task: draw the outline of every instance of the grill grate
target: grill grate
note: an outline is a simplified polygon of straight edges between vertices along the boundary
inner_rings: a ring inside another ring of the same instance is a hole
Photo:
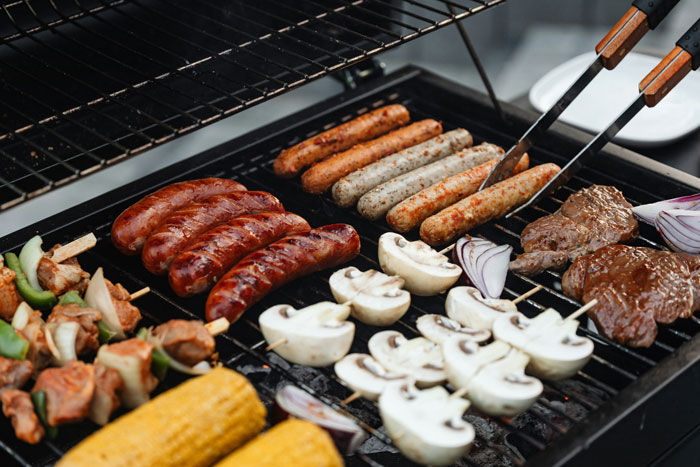
[[[0,162],[0,211],[8,208],[164,142],[318,78],[360,62],[366,58],[504,2],[506,0],[406,0],[303,0],[296,2],[262,0],[258,2],[215,0],[184,1],[180,0],[22,0],[1,5],[0,32],[4,44],[0,51]]]
[[[378,268],[376,252],[378,236],[389,228],[385,223],[367,221],[352,210],[339,209],[327,198],[302,194],[298,180],[280,180],[271,172],[272,161],[282,148],[381,105],[398,101],[408,107],[414,120],[430,117],[442,120],[446,130],[461,126],[474,133],[476,142],[487,140],[508,147],[527,124],[512,108],[505,108],[514,127],[503,127],[484,96],[466,90],[420,70],[408,68],[369,86],[316,106],[150,176],[0,240],[0,251],[15,250],[34,233],[41,233],[46,244],[67,241],[87,231],[94,231],[99,240],[95,248],[81,255],[81,262],[88,272],[104,265],[107,276],[133,291],[148,285],[154,291],[139,300],[146,326],[172,318],[202,318],[206,296],[182,300],[169,290],[166,279],[149,275],[137,258],[121,256],[112,246],[108,238],[112,220],[129,204],[160,186],[178,180],[211,176],[236,178],[250,189],[267,190],[280,198],[288,210],[304,216],[312,226],[345,221],[355,226],[362,239],[361,255],[351,263],[361,269]],[[545,384],[545,391],[531,410],[510,419],[493,419],[471,408],[464,417],[475,426],[477,436],[473,450],[459,465],[556,465],[572,453],[570,446],[577,448],[594,437],[585,429],[607,430],[606,417],[615,417],[618,409],[629,410],[639,398],[658,389],[675,376],[669,366],[688,357],[683,352],[699,342],[700,320],[694,318],[661,327],[656,343],[648,349],[628,349],[581,327],[581,333],[593,339],[596,353],[590,363],[572,379]],[[393,466],[412,465],[395,451],[382,426],[375,403],[361,399],[341,408],[340,402],[353,392],[335,377],[332,368],[313,369],[289,364],[272,352],[264,352],[265,345],[256,322],[261,311],[280,302],[302,307],[321,300],[333,300],[328,285],[329,270],[300,280],[271,294],[252,309],[224,336],[217,337],[217,351],[225,365],[245,374],[256,387],[264,403],[271,409],[275,391],[285,384],[296,384],[337,410],[343,411],[355,419],[372,435],[359,454],[346,459],[348,465]],[[479,227],[474,233],[519,249],[519,232],[534,218],[554,211],[571,192],[595,182],[617,185],[635,205],[677,195],[700,183],[690,177],[686,186],[642,167],[624,163],[610,155],[600,164],[582,171],[562,191],[515,216]],[[60,455],[96,428],[88,422],[61,428],[59,438],[32,447],[15,440],[7,418],[0,421],[0,463],[36,466],[54,463]],[[579,305],[560,293],[561,274],[550,272],[534,278],[509,274],[504,297],[512,299],[540,283],[545,289],[518,305],[525,314],[532,317],[548,306],[570,315]],[[424,313],[444,313],[444,297],[413,297],[410,311],[391,328],[416,337],[415,320]],[[530,152],[534,163],[560,162],[581,145],[571,138],[554,133],[545,145]],[[359,323],[351,352],[366,352],[369,338],[377,329]],[[656,247],[654,231],[643,226],[638,245]],[[638,442],[637,451],[620,449],[629,463],[635,464],[635,457],[649,448]],[[159,391],[174,386],[183,379],[171,373]],[[663,426],[664,433],[684,428],[675,418],[673,426]],[[697,423],[698,411],[686,408],[692,422]],[[697,351],[687,362],[696,363],[700,356]],[[668,406],[662,408],[666,420],[670,415]],[[659,450],[657,438],[648,446]]]

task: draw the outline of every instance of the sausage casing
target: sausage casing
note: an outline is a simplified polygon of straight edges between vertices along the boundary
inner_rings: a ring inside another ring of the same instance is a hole
[[[440,160],[419,168],[383,183],[368,192],[359,199],[357,209],[362,216],[372,220],[378,219],[389,211],[395,205],[412,195],[448,177],[467,170],[502,156],[504,152],[502,148],[492,144],[484,143],[478,146],[466,149]]]
[[[209,322],[224,316],[231,322],[236,321],[244,311],[260,300],[269,292],[294,279],[328,268],[340,265],[356,257],[360,250],[360,239],[354,228],[347,224],[332,224],[298,234],[290,235],[248,255],[229,271],[211,290],[206,305],[206,317]]]
[[[167,186],[145,197],[122,212],[113,223],[111,234],[112,242],[119,251],[128,255],[134,255],[140,252],[149,234],[166,218],[174,211],[191,203],[205,199],[215,195],[247,190],[243,185],[232,180],[213,178],[207,178],[176,183]]]
[[[418,227],[421,223],[431,215],[478,191],[482,183],[487,177],[499,160],[492,160],[486,163],[447,178],[428,187],[401,202],[389,210],[386,217],[387,222],[395,231],[406,232]],[[529,155],[524,154],[514,169],[512,174],[518,174],[529,167]]]
[[[403,150],[370,164],[351,173],[337,181],[333,186],[331,191],[335,203],[342,207],[349,207],[355,204],[362,195],[376,186],[393,178],[425,165],[444,158],[455,152],[473,144],[473,136],[465,129],[456,129],[437,136],[427,141]]]
[[[304,191],[314,194],[321,194],[328,190],[336,181],[348,174],[369,164],[403,149],[416,145],[441,133],[442,129],[441,123],[435,120],[427,119],[412,124],[394,131],[371,141],[359,144],[346,151],[334,155],[314,165],[303,174],[301,180]]]
[[[295,176],[307,167],[337,152],[343,151],[359,143],[373,139],[381,135],[406,124],[410,118],[408,110],[402,105],[395,104],[382,107],[377,109],[315,136],[281,152],[274,162],[273,169],[277,177],[290,178]]]
[[[486,188],[446,208],[425,220],[420,227],[420,236],[423,241],[431,245],[437,245],[445,243],[481,224],[504,215],[511,209],[527,201],[561,170],[556,164],[546,163],[529,169]]]
[[[287,212],[266,212],[258,214],[237,217],[202,234],[194,243],[178,254],[171,265],[168,278],[172,289],[180,296],[185,297],[200,293],[208,289],[234,265],[245,256],[289,234],[304,232],[310,230],[309,224],[298,215]]]
[[[142,252],[142,261],[147,270],[157,275],[166,274],[173,260],[178,253],[183,250],[201,234],[220,224],[238,216],[270,211],[285,211],[282,203],[274,196],[266,192],[256,191],[243,191],[214,196],[199,202],[191,204],[175,211],[154,230],[145,242]]]

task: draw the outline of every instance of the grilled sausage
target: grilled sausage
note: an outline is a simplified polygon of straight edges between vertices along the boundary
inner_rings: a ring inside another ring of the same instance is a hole
[[[179,209],[173,213],[154,230],[145,242],[142,252],[142,261],[147,270],[157,275],[166,274],[173,260],[178,253],[183,250],[201,234],[220,224],[238,216],[270,211],[284,211],[284,207],[276,197],[266,192],[256,191],[245,191],[213,196],[204,200]]]
[[[335,154],[329,158],[314,165],[301,176],[303,190],[313,194],[321,194],[328,190],[334,183],[344,176],[369,164],[403,149],[413,146],[441,133],[442,129],[441,123],[434,120],[429,119],[417,122],[365,143],[359,144],[344,152]]]
[[[361,168],[338,180],[332,187],[332,195],[335,202],[342,207],[349,207],[355,204],[362,195],[376,186],[395,177],[445,157],[457,151],[473,144],[473,139],[470,133],[463,129],[457,129],[437,136],[425,142],[401,151]]]
[[[425,220],[420,227],[420,236],[423,241],[431,245],[439,245],[450,241],[459,235],[466,233],[471,229],[492,219],[501,217],[511,209],[527,201],[562,169],[554,163],[548,163],[534,167],[488,187],[446,208]]]
[[[119,251],[128,255],[134,255],[140,252],[149,234],[172,212],[191,203],[205,199],[215,195],[247,190],[242,184],[231,180],[214,178],[196,180],[181,182],[169,185],[145,197],[122,212],[113,223],[111,234],[112,242]]]
[[[323,269],[337,266],[353,259],[360,253],[360,239],[354,228],[347,224],[333,224],[311,230],[307,232],[288,236],[264,248],[252,253],[243,259],[226,274],[211,290],[206,305],[206,317],[209,322],[224,316],[231,322],[236,321],[244,311],[260,300],[269,292],[292,280]]]
[[[386,219],[391,228],[399,232],[406,232],[418,227],[421,223],[431,215],[478,191],[481,184],[489,174],[493,167],[497,164],[499,160],[493,160],[486,163],[445,179],[419,192],[396,205],[387,214]],[[529,167],[529,155],[524,154],[512,173],[516,175]]]
[[[504,153],[503,149],[495,145],[484,143],[478,146],[463,150],[453,155],[402,175],[379,185],[362,196],[358,201],[357,208],[361,215],[372,220],[378,219],[394,206],[410,196],[448,177],[501,157]]]
[[[281,152],[274,162],[273,169],[276,175],[283,178],[291,178],[295,176],[307,167],[337,152],[343,151],[356,144],[373,139],[392,130],[408,123],[410,117],[407,109],[401,105],[389,105],[377,109],[315,136]]]
[[[203,234],[187,248],[177,255],[171,266],[168,277],[172,289],[180,296],[185,297],[200,293],[210,288],[227,271],[241,259],[247,255],[279,239],[288,234],[304,232],[310,230],[309,224],[298,215],[286,212],[266,212],[258,214],[238,217],[214,228]]]

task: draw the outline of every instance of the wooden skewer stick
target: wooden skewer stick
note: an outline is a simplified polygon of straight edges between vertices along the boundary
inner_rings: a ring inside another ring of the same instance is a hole
[[[212,336],[216,336],[224,333],[230,328],[230,324],[227,318],[223,317],[220,318],[205,324],[205,326],[209,332]]]
[[[525,300],[539,291],[542,290],[543,286],[539,285],[512,300],[512,303],[515,304]]]
[[[599,302],[595,299],[591,301],[590,301],[573,313],[565,318],[566,321],[574,320],[585,313]]]
[[[449,399],[452,400],[459,398],[467,394],[467,387],[463,387],[452,393],[449,397]]]
[[[450,245],[447,247],[439,251],[440,252],[438,253],[443,255],[449,252],[454,249],[454,248],[456,244],[455,242],[454,244]]]
[[[150,287],[144,287],[144,288],[133,293],[129,295],[128,301],[132,301],[150,292]]]
[[[287,339],[285,338],[283,338],[270,344],[265,348],[265,351],[269,351],[273,350],[277,347],[286,343],[287,343]]]
[[[60,263],[68,259],[78,255],[90,249],[96,245],[96,236],[92,233],[90,233],[54,250],[52,257],[50,259],[56,263]]]
[[[355,392],[349,396],[341,402],[341,405],[344,406],[362,397],[360,393],[359,392]]]

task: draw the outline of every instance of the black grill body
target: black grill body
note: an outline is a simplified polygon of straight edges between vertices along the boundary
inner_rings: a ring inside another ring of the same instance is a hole
[[[406,104],[413,120],[434,118],[442,121],[446,131],[462,126],[472,132],[477,144],[485,140],[508,148],[536,116],[504,103],[508,123],[499,121],[486,96],[420,69],[409,67],[374,81],[205,152],[0,239],[0,251],[15,251],[34,234],[42,235],[45,245],[68,241],[92,230],[99,239],[96,247],[80,256],[81,265],[90,272],[103,265],[107,277],[133,291],[148,285],[153,291],[138,302],[146,326],[172,318],[203,318],[206,295],[188,299],[179,298],[169,289],[166,278],[150,276],[137,258],[120,255],[108,239],[112,221],[124,209],[143,196],[167,184],[182,180],[206,177],[234,178],[252,189],[269,191],[278,197],[288,210],[304,216],[313,227],[342,221],[354,225],[362,239],[361,255],[350,264],[362,269],[377,268],[377,239],[389,227],[383,222],[367,222],[352,209],[339,209],[328,197],[303,194],[298,180],[276,179],[270,165],[282,149],[376,107],[392,103]],[[585,318],[579,332],[595,341],[595,356],[573,379],[545,385],[545,392],[532,409],[511,419],[492,419],[470,408],[465,417],[477,427],[475,447],[458,465],[590,465],[594,462],[612,465],[644,465],[652,462],[699,425],[700,409],[695,393],[700,385],[700,320],[694,317],[661,327],[655,344],[647,349],[627,349],[586,329]],[[332,368],[312,369],[289,364],[271,352],[267,352],[256,322],[259,314],[267,307],[284,302],[299,308],[323,300],[333,300],[327,282],[332,270],[298,280],[272,293],[246,313],[216,344],[222,363],[248,376],[269,409],[276,390],[286,384],[295,384],[357,420],[372,436],[357,455],[346,458],[348,465],[411,466],[392,446],[381,425],[376,405],[362,398],[342,408],[340,402],[352,393],[335,377]],[[519,253],[519,234],[527,223],[554,210],[574,191],[594,183],[616,185],[634,205],[700,191],[700,180],[610,144],[589,168],[581,171],[561,190],[515,217],[487,223],[471,232],[499,243],[510,243]],[[8,419],[0,419],[0,465],[46,465],[55,462],[62,453],[96,429],[89,421],[60,429],[59,438],[32,447],[15,440]],[[549,272],[532,279],[509,273],[503,298],[514,298],[540,283],[545,289],[519,305],[519,309],[531,317],[550,306],[567,315],[580,306],[560,293],[561,274]],[[532,165],[547,162],[563,163],[580,149],[589,136],[565,126],[556,125],[530,153]],[[424,313],[444,313],[444,296],[414,297],[409,312],[391,328],[416,337],[415,320]],[[378,329],[358,323],[352,352],[367,352],[367,341]],[[653,229],[643,225],[637,245],[659,247],[660,238]],[[171,373],[158,391],[175,386],[183,379]],[[417,240],[415,231],[407,237]]]

